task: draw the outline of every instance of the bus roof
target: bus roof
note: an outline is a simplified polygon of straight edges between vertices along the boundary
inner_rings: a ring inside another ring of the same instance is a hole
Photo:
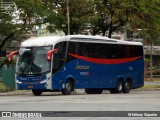
[[[45,36],[41,37],[36,37],[28,39],[23,42],[22,41],[21,47],[26,47],[41,46],[47,46],[52,45],[58,42],[62,41],[66,41],[64,36]]]
[[[26,47],[41,46],[45,46],[54,45],[59,42],[66,41],[70,41],[68,40],[72,41],[83,42],[100,43],[103,43],[118,44],[135,45],[140,45],[142,46],[143,44],[139,42],[132,42],[120,40],[110,38],[101,36],[97,36],[83,35],[69,35],[67,36],[49,36],[37,37],[28,39],[23,42],[22,41],[21,47]]]
[[[124,41],[122,40],[115,39],[102,36],[98,35],[97,36],[93,36],[89,35],[91,36],[87,35],[70,35],[70,40],[72,41],[83,42],[81,41],[85,42],[100,43],[104,43],[119,44],[134,45],[141,45],[142,47],[143,44],[139,42]]]

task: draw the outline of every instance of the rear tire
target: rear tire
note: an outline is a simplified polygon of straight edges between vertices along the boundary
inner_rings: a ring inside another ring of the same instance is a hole
[[[73,83],[69,80],[68,79],[65,85],[65,88],[61,90],[62,94],[65,95],[70,95],[73,89]]]
[[[40,96],[42,93],[42,91],[37,89],[32,89],[32,92],[34,96]]]
[[[123,89],[123,84],[122,80],[118,80],[117,87],[113,89],[110,89],[110,93],[114,94],[117,93],[121,93]]]
[[[123,88],[123,93],[129,93],[131,89],[131,81],[127,80],[124,85]]]

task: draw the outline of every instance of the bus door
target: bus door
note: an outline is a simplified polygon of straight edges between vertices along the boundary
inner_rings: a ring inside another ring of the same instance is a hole
[[[57,52],[53,54],[52,69],[52,76],[53,74],[52,79],[52,83],[53,89],[56,88],[61,88],[62,84],[62,80],[65,80],[65,76],[64,73],[65,69],[63,68],[65,61],[66,56],[67,42],[59,42],[61,43],[57,43],[54,48],[55,50],[56,48]]]

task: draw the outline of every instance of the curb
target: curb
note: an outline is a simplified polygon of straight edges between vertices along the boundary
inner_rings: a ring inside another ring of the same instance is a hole
[[[25,91],[27,90],[23,91],[19,91],[7,92],[2,92],[1,91],[0,96],[10,96],[25,95],[33,95],[34,96],[30,90]],[[153,88],[147,89],[143,89],[139,88],[141,89],[134,89],[130,91],[160,91],[160,88],[151,89]],[[84,90],[80,90],[72,92],[72,95],[79,95],[86,94]],[[58,92],[47,92],[49,93],[45,92],[44,91],[43,95],[51,95],[55,94],[58,95],[62,93],[60,92],[56,93]],[[109,91],[105,91],[101,94],[110,94],[110,92]]]

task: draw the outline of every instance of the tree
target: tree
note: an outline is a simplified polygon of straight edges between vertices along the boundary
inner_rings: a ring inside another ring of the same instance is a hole
[[[138,15],[137,16],[135,19],[133,19],[132,18],[132,23],[133,23],[135,24],[131,24],[134,25],[138,28],[138,27],[142,29],[142,35],[144,36],[145,42],[146,42],[151,46],[150,55],[150,63],[151,73],[150,71],[151,75],[151,81],[153,77],[152,68],[153,68],[152,61],[152,46],[154,45],[158,45],[154,43],[156,43],[160,42],[160,18],[159,20],[160,14],[159,16],[160,10],[160,0],[151,0],[148,2],[147,2],[144,0],[143,0],[143,4],[139,4],[142,6],[140,10],[139,11],[137,10]],[[138,3],[137,5],[139,5]],[[135,21],[133,22],[133,21],[133,20]]]
[[[67,13],[66,0],[8,0],[15,3],[17,8],[16,15],[17,16],[13,16],[13,12],[9,14],[3,13],[5,14],[0,14],[0,31],[2,31],[0,34],[0,49],[2,49],[6,43],[11,43],[11,41],[16,40],[20,40],[26,39],[26,35],[31,33],[29,32],[31,32],[34,25],[48,24],[48,28],[47,26],[48,31],[52,32],[58,29],[64,31],[65,34],[67,34],[67,19],[66,15]],[[69,4],[70,10],[70,22],[71,34],[77,34],[81,32],[81,29],[85,21],[84,17],[82,16],[87,15],[88,11],[85,10],[90,8],[87,7],[92,4],[88,4],[88,1],[76,0],[70,0]],[[17,17],[18,19],[15,18]]]
[[[94,9],[92,9],[93,7],[92,2],[93,4],[93,0],[68,0],[69,2],[69,11],[70,27],[70,34],[77,34],[81,33],[81,32],[83,28],[84,24],[88,22],[87,19],[87,17],[90,17],[90,12]],[[50,23],[54,24],[54,27],[60,30],[64,30],[63,31],[66,35],[68,34],[67,19],[67,4],[67,0],[55,0],[53,4],[51,6],[50,2],[48,2],[50,9],[54,9],[57,13],[56,15],[56,19],[55,20],[55,16],[51,16],[51,14],[47,19],[47,21],[53,21]]]
[[[14,36],[14,33],[15,35],[13,28],[14,30],[14,24],[11,22],[13,18],[14,17],[8,14],[7,15],[3,9],[3,12],[1,8],[0,10],[0,51],[1,49],[4,45],[6,41],[7,43],[7,39],[8,40]]]
[[[31,32],[34,25],[39,25],[51,22],[49,21],[44,20],[50,16],[51,15],[53,16],[57,13],[53,10],[49,9],[48,8],[45,3],[41,0],[11,0],[8,2],[12,2],[16,4],[16,12],[7,13],[3,13],[0,11],[1,12],[0,17],[0,32],[1,30],[0,37],[0,49],[2,49],[4,45],[8,42],[11,43],[12,40],[22,40],[28,34]]]
[[[150,2],[146,2],[146,0],[140,0],[142,1],[136,0],[132,1],[132,0],[94,0],[94,8],[95,8],[91,19],[90,20],[91,24],[92,22],[93,30],[93,34],[95,34],[101,31],[103,33],[103,37],[105,35],[106,31],[109,31],[108,36],[109,37],[111,37],[112,32],[116,30],[116,29],[120,27],[124,27],[127,24],[129,24],[129,26],[132,30],[136,30],[138,28],[146,29],[146,26],[150,25],[147,23],[151,23],[152,26],[159,26],[160,24],[157,16],[160,11],[159,8],[160,1],[158,0],[151,0]]]
[[[102,31],[103,35],[106,35],[106,31],[109,31],[108,37],[111,37],[113,31],[117,30],[119,28],[123,28],[127,24],[129,24],[129,27],[133,30],[140,28],[144,30],[143,32],[151,30],[154,33],[159,33],[159,28],[160,22],[159,15],[160,11],[159,9],[160,0],[151,0],[147,3],[146,0],[133,0],[135,1],[129,0],[73,0],[69,0],[70,30],[72,34],[77,34],[82,33],[86,26],[86,24],[90,24],[92,30],[92,34],[94,35]],[[48,30],[52,32],[56,30],[56,29],[64,31],[65,35],[68,32],[67,27],[67,8],[66,4],[67,0],[10,0],[11,2],[15,2],[17,7],[17,13],[18,19],[15,19],[15,16],[13,14],[9,14],[1,13],[0,16],[0,50],[3,46],[7,42],[11,43],[11,40],[22,40],[26,34],[30,33],[34,25],[48,24]],[[153,31],[152,27],[154,28],[154,32]]]
[[[125,9],[126,5],[124,8],[124,2],[125,4],[129,3],[127,1],[125,2],[118,0],[94,0],[94,5],[95,9],[93,10],[95,10],[93,14],[94,14],[91,20],[91,21],[93,28],[93,34],[96,34],[101,31],[103,36],[105,36],[107,30],[108,32],[109,30],[108,37],[111,37],[112,32],[116,30],[118,28],[125,25],[127,21],[127,19]]]

